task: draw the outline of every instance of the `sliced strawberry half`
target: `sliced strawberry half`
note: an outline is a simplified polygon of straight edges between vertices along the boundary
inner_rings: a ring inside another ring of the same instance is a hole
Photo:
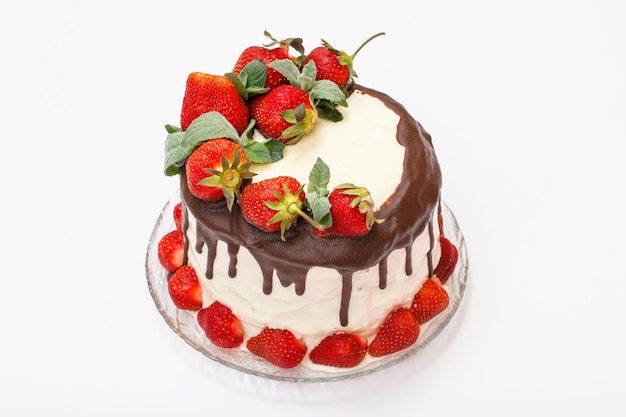
[[[157,249],[158,251],[158,258],[162,266],[169,272],[174,272],[182,266],[184,253],[184,239],[182,231],[178,229],[176,229],[165,234],[159,241]]]
[[[202,290],[196,273],[192,266],[185,265],[179,268],[168,281],[168,292],[174,304],[180,309],[196,311],[202,309]]]
[[[459,255],[458,250],[454,244],[447,238],[442,235],[440,235],[441,256],[438,264],[434,271],[434,275],[438,277],[441,284],[445,284],[452,274],[457,264]]]
[[[264,328],[259,334],[250,338],[246,344],[249,351],[254,354],[281,368],[292,368],[300,364],[306,353],[307,348],[303,341],[295,337],[295,335],[288,330],[282,329]]]
[[[391,354],[407,348],[415,343],[420,333],[420,326],[410,309],[402,307],[390,313],[384,320],[370,345],[369,350],[370,355],[377,357]]]
[[[411,306],[411,310],[420,324],[428,321],[445,310],[449,303],[449,296],[446,290],[442,286],[440,281],[436,275],[426,280],[415,296]]]
[[[357,334],[345,333],[334,333],[324,338],[311,352],[309,356],[312,362],[317,364],[343,368],[349,368],[358,365],[364,358],[367,352],[367,339]]]
[[[199,325],[204,331],[209,340],[217,346],[224,348],[234,348],[239,346],[243,341],[243,328],[239,319],[235,316],[230,308],[216,301],[209,306],[203,309],[198,312],[197,319]]]

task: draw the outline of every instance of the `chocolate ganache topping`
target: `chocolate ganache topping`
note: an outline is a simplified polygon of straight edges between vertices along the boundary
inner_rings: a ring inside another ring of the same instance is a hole
[[[206,267],[206,279],[213,279],[213,265],[218,240],[226,243],[230,257],[229,276],[236,279],[237,254],[241,246],[247,248],[258,263],[262,272],[259,282],[265,294],[271,294],[274,270],[283,286],[293,285],[297,295],[305,293],[307,273],[311,267],[320,266],[337,270],[342,279],[342,299],[340,309],[340,321],[343,327],[348,323],[348,310],[352,286],[352,274],[379,264],[380,288],[386,287],[387,256],[396,249],[406,249],[406,274],[412,274],[411,248],[414,240],[428,228],[433,248],[433,214],[438,205],[441,185],[441,172],[432,144],[430,136],[402,105],[383,93],[356,84],[355,88],[378,99],[401,117],[397,127],[397,140],[405,149],[402,178],[394,192],[376,211],[376,217],[386,219],[383,223],[375,225],[367,235],[352,237],[317,237],[313,235],[312,226],[303,220],[286,232],[286,241],[282,241],[279,233],[266,233],[247,223],[237,205],[229,212],[224,202],[210,202],[199,199],[192,195],[187,186],[185,170],[181,170],[180,178],[181,198],[183,205],[183,231],[187,233],[188,223],[186,209],[197,219],[197,246],[193,249],[199,252],[205,244],[209,255]],[[185,264],[189,248],[187,238],[185,244]],[[432,260],[429,253],[428,266],[432,275]]]

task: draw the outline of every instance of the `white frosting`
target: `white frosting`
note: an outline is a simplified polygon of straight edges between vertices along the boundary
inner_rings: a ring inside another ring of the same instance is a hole
[[[263,281],[261,269],[246,247],[241,247],[237,255],[237,277],[228,277],[229,256],[225,242],[218,242],[216,256],[213,267],[213,279],[206,279],[207,251],[205,245],[200,253],[195,251],[196,221],[189,212],[189,227],[186,237],[191,240],[188,261],[196,270],[203,289],[203,303],[206,307],[216,300],[229,307],[243,323],[245,340],[259,333],[265,326],[290,330],[298,337],[303,339],[310,351],[323,337],[336,331],[355,332],[367,337],[370,343],[375,332],[388,313],[396,307],[409,306],[414,296],[428,276],[426,256],[430,246],[429,231],[425,230],[415,241],[412,248],[413,272],[410,276],[405,273],[406,252],[403,248],[389,254],[386,289],[380,289],[378,266],[354,273],[348,313],[348,325],[344,327],[340,324],[339,311],[341,303],[342,277],[335,269],[316,267],[309,271],[306,278],[306,289],[303,295],[296,295],[294,286],[283,287],[274,271],[272,292],[268,295],[263,293]],[[303,360],[302,365],[320,369],[307,358]],[[440,258],[440,250],[438,245],[433,254],[435,262]],[[371,358],[359,365],[365,366]],[[323,367],[328,371],[333,371],[331,367]],[[245,341],[239,349],[245,349]]]
[[[356,90],[348,97],[348,107],[338,107],[345,118],[339,122],[331,122],[320,118],[312,131],[295,144],[286,146],[283,159],[275,163],[254,165],[250,170],[258,174],[253,178],[254,182],[280,175],[287,175],[298,179],[301,184],[308,183],[309,174],[319,156],[329,166],[331,175],[329,189],[344,183],[351,183],[368,188],[376,207],[382,205],[394,191],[401,178],[403,171],[404,149],[396,140],[389,140],[396,137],[396,130],[400,117],[388,108],[380,100]]]
[[[196,243],[196,219],[189,213],[189,227],[186,233],[189,244],[188,263],[196,269],[203,288],[203,299],[205,307],[217,300],[231,308],[233,312],[243,323],[245,339],[257,334],[266,326],[288,329],[304,340],[310,352],[323,337],[337,331],[356,332],[372,340],[377,329],[389,312],[396,307],[410,305],[414,296],[428,276],[427,254],[431,243],[428,229],[424,230],[412,245],[413,272],[408,276],[405,271],[406,253],[404,249],[394,251],[388,256],[386,288],[380,290],[378,266],[356,272],[353,276],[348,315],[348,325],[343,327],[340,322],[342,277],[335,269],[320,267],[311,268],[307,274],[304,294],[296,295],[294,286],[283,287],[274,271],[271,295],[264,294],[261,268],[248,250],[242,246],[237,255],[237,275],[233,278],[228,276],[230,257],[225,243],[218,242],[212,280],[206,279],[207,249],[205,245],[199,253],[194,250]],[[331,172],[330,189],[347,181],[368,188],[376,204],[381,205],[392,195],[401,179],[404,155],[404,149],[395,139],[399,116],[376,98],[356,91],[349,97],[349,108],[341,108],[345,119],[336,123],[320,120],[312,132],[296,144],[286,147],[283,160],[273,164],[255,165],[252,170],[258,173],[253,182],[279,175],[291,175],[306,185],[310,171],[318,156],[329,165]],[[438,232],[435,227],[435,248],[432,255],[435,265],[439,258]],[[321,368],[312,363],[307,355],[301,365],[317,369]],[[364,366],[375,359],[368,356],[360,366]],[[334,371],[332,367],[322,367],[327,371]],[[239,349],[245,349],[245,341]],[[437,221],[435,212],[432,221]]]

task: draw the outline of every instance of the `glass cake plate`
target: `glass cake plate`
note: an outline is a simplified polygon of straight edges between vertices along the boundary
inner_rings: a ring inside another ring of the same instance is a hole
[[[220,348],[212,344],[198,325],[193,313],[178,309],[170,299],[167,286],[167,273],[158,260],[157,248],[160,238],[175,227],[172,214],[174,206],[180,201],[180,193],[175,193],[164,206],[157,220],[149,241],[145,265],[149,290],[159,312],[173,331],[194,348],[209,358],[222,364],[242,372],[276,380],[309,382],[339,380],[369,374],[396,364],[419,351],[435,338],[448,324],[456,312],[464,294],[468,272],[468,261],[465,240],[453,213],[446,204],[442,202],[442,211],[445,235],[456,245],[459,251],[459,261],[454,273],[447,282],[450,302],[446,310],[421,327],[420,336],[414,345],[402,351],[381,358],[377,361],[355,369],[320,371],[299,366],[289,369],[280,368],[247,352]]]

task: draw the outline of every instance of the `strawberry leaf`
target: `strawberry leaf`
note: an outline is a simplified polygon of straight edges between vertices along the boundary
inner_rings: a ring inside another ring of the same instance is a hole
[[[250,62],[242,69],[241,74],[244,74],[246,77],[246,87],[264,88],[266,80],[267,74],[267,70],[266,66],[262,61],[257,59]]]
[[[271,62],[269,66],[283,75],[293,85],[298,85],[298,78],[300,75],[300,71],[293,61],[290,59],[284,59],[280,60],[276,60]]]
[[[317,75],[317,71],[315,62],[312,60],[305,65],[302,69],[301,75],[308,78],[312,80],[315,80]]]
[[[343,120],[343,116],[341,112],[337,110],[335,105],[325,100],[320,100],[315,103],[315,107],[317,111],[320,118],[334,122],[337,122]]]
[[[343,90],[336,84],[334,82],[327,80],[320,80],[315,82],[315,84],[311,93],[311,97],[315,100],[327,100],[332,103],[343,106],[344,107],[348,107],[348,104],[346,100],[347,97]]]
[[[248,98],[247,90],[245,84],[245,80],[241,79],[244,78],[236,75],[238,74],[232,73],[227,73],[226,72],[225,77],[229,79],[237,91],[240,96],[245,100],[249,99]]]
[[[332,219],[330,213],[330,209],[331,205],[329,201],[328,197],[320,197],[316,192],[312,192],[307,194],[307,206],[311,212],[313,219],[324,227],[327,228],[332,226]]]
[[[252,141],[247,143],[243,148],[245,154],[248,159],[249,160],[255,163],[268,163],[275,162],[282,159],[285,144],[277,140],[273,139],[266,142],[262,142]]]
[[[179,174],[179,169],[182,164],[181,162],[185,160],[190,153],[182,144],[185,134],[183,131],[176,131],[171,133],[166,137],[165,146],[165,153],[164,172],[166,176],[171,176]]]
[[[232,73],[226,73],[225,75],[233,84],[244,100],[248,100],[250,98],[264,93],[270,90],[265,85],[267,74],[267,70],[266,66],[262,61],[257,59],[250,62],[240,71],[239,75]]]
[[[248,160],[257,163],[270,163],[282,160],[285,144],[275,139],[261,141],[257,141],[253,138],[255,121],[256,120],[252,119],[240,138],[240,143]]]
[[[325,227],[329,227],[333,224],[330,214],[330,203],[328,197],[330,192],[327,188],[330,177],[330,170],[328,166],[322,159],[318,157],[309,175],[309,182],[307,186],[306,200],[306,204],[311,212],[313,219]]]
[[[217,112],[210,112],[201,115],[193,121],[185,131],[170,125],[166,125],[166,130],[170,132],[166,138],[165,145],[165,152],[164,171],[165,175],[170,176],[177,175],[186,158],[201,144],[205,141],[220,138],[227,138],[239,143],[239,135],[232,125],[224,116]]]
[[[327,188],[330,177],[330,168],[322,159],[318,157],[314,165],[309,174],[309,182],[307,186],[307,192],[326,190],[326,195],[330,194]]]
[[[316,83],[316,76],[317,72],[315,62],[310,60],[303,68],[301,73],[298,78],[298,86],[305,91],[310,93]]]
[[[239,143],[239,135],[232,125],[223,115],[218,112],[212,111],[201,115],[191,123],[185,132],[185,137],[183,143],[185,146],[194,147],[207,140],[219,138],[227,138]]]
[[[169,124],[165,126],[165,128],[168,134],[182,131],[183,130],[179,127],[171,125],[169,125]]]

